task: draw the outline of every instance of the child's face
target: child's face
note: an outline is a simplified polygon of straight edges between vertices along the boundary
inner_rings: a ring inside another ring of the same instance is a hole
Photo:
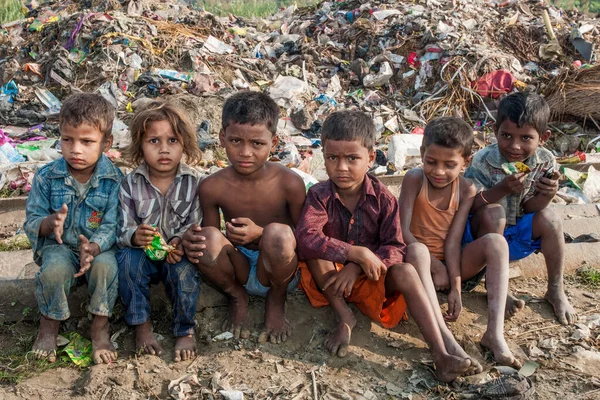
[[[509,120],[505,120],[499,127],[496,132],[496,136],[500,153],[510,162],[525,161],[535,153],[536,149],[548,139],[550,135],[550,131],[546,131],[541,137],[534,127],[527,125],[519,127],[513,122]]]
[[[108,151],[112,145],[112,136],[105,138],[102,132],[95,126],[83,123],[76,127],[68,123],[64,123],[60,128],[61,134],[60,138],[62,154],[70,168],[71,172],[76,179],[82,178],[87,180],[92,175],[96,165],[101,156],[104,151]]]
[[[269,157],[271,151],[274,150],[278,142],[278,137],[272,134],[265,124],[257,124],[253,125],[233,123],[220,133],[219,137],[221,146],[225,148],[227,156],[233,168],[239,173],[243,175],[250,175],[262,168]]]
[[[462,149],[456,149],[440,146],[435,144],[431,144],[426,147],[421,147],[421,153],[423,161],[423,171],[429,182],[434,188],[443,188],[450,184],[457,178],[464,167],[467,161],[462,154]]]
[[[181,160],[183,152],[183,148],[182,144],[173,131],[173,130],[168,120],[150,122],[142,139],[142,151],[143,157],[151,173],[171,174],[175,173]]]
[[[325,165],[328,176],[339,189],[348,191],[352,191],[359,188],[363,181],[368,169],[372,166],[375,159],[375,151],[370,151],[359,141],[348,141],[326,140],[324,150]]]

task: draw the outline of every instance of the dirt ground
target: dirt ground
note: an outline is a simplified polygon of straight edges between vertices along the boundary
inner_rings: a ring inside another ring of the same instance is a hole
[[[36,325],[24,322],[0,326],[0,399],[99,399],[104,400],[137,399],[226,399],[220,390],[242,391],[247,399],[313,399],[315,387],[319,399],[431,399],[488,398],[480,394],[497,382],[478,384],[491,373],[493,365],[490,355],[482,350],[478,343],[485,329],[487,312],[484,288],[480,286],[476,291],[463,296],[464,309],[458,322],[450,325],[469,353],[485,364],[485,373],[465,379],[460,378],[448,385],[436,383],[431,372],[431,357],[413,319],[392,330],[384,329],[358,313],[358,323],[353,333],[351,354],[343,360],[329,355],[322,345],[327,333],[334,325],[334,316],[330,309],[313,309],[301,293],[292,294],[288,303],[288,316],[295,329],[294,334],[284,345],[257,344],[257,333],[247,340],[213,341],[228,308],[217,307],[200,310],[197,315],[199,355],[195,360],[177,363],[172,362],[173,342],[169,327],[168,312],[153,312],[153,320],[165,351],[163,357],[135,355],[133,331],[127,328],[117,339],[120,357],[114,364],[80,369],[63,362],[49,370],[45,363],[28,361],[22,356],[35,338]],[[539,366],[530,378],[535,391],[528,399],[600,399],[600,353],[590,352],[599,349],[600,327],[592,328],[588,338],[571,338],[577,328],[558,325],[548,304],[542,300],[546,281],[535,279],[511,280],[511,286],[518,296],[527,301],[526,309],[506,324],[507,340],[520,358],[535,361]],[[567,292],[575,307],[588,322],[600,313],[600,290],[582,286],[574,277],[567,277]],[[251,313],[256,331],[260,330],[264,302],[260,299],[251,299]],[[63,331],[86,332],[87,320],[83,318],[64,324]],[[113,322],[113,332],[125,328],[119,307]],[[21,357],[21,363],[10,362]],[[169,383],[182,377],[182,382]],[[16,384],[14,376],[21,376]]]

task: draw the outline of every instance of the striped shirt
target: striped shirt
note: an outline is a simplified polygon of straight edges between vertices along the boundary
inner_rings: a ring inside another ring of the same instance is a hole
[[[198,194],[198,187],[200,180],[199,173],[186,165],[180,162],[176,176],[165,196],[151,183],[147,165],[143,163],[124,178],[119,191],[120,211],[120,227],[117,242],[120,247],[133,247],[131,240],[138,226],[142,224],[155,225],[165,240],[169,242],[173,237],[181,237],[186,230],[194,223],[201,224],[202,214]]]

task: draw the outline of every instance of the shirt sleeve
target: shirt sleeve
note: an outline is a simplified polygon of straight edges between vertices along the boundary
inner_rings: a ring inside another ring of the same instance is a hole
[[[325,235],[324,228],[329,218],[325,204],[319,199],[316,191],[311,188],[307,194],[307,198],[303,207],[296,230],[296,234],[299,258],[303,260],[320,259],[331,261],[337,263],[345,263],[352,245],[341,240]]]
[[[395,198],[389,199],[385,198],[382,202],[381,212],[380,213],[381,219],[379,227],[380,246],[375,253],[388,268],[392,266],[403,262],[405,253],[405,244],[403,241],[400,220],[399,205]]]
[[[119,231],[117,239],[117,243],[120,248],[130,247],[134,247],[132,243],[132,238],[139,224],[134,200],[131,194],[132,192],[130,176],[127,176],[122,182],[119,188],[118,198],[119,200]]]
[[[201,225],[202,217],[202,212],[198,195],[196,195],[192,203],[192,208],[187,218],[186,217],[185,225],[180,228],[179,231],[174,233],[172,238],[169,238],[169,241],[175,237],[181,238],[186,231],[192,226],[190,225],[196,224]]]
[[[488,171],[485,167],[484,162],[481,157],[475,156],[473,160],[471,165],[466,169],[464,176],[473,182],[478,192],[480,192],[488,189],[492,187],[491,177]]]
[[[24,225],[24,229],[33,249],[34,256],[37,256],[37,251],[43,247],[46,238],[39,235],[41,224],[45,218],[52,214],[50,203],[50,188],[49,181],[36,174],[34,177],[31,190],[26,203],[26,219]]]
[[[105,252],[112,248],[116,241],[117,227],[119,204],[118,194],[120,185],[116,183],[111,191],[102,221],[99,227],[88,241],[98,244],[101,252]]]

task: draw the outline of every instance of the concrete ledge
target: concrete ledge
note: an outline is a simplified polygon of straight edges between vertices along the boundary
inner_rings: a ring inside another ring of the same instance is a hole
[[[6,198],[0,198],[0,213],[2,212],[9,211],[17,209],[25,209],[27,198],[25,195],[20,197]]]
[[[18,279],[10,280],[0,281],[0,323],[24,320],[29,321],[34,320],[38,315],[38,310],[35,295],[35,283],[34,279]],[[211,307],[224,306],[228,304],[227,298],[223,294],[202,281],[198,303],[198,311]],[[86,307],[88,302],[87,285],[83,284],[72,289],[68,299],[69,306],[72,317],[80,317],[86,315],[87,310]],[[153,311],[167,310],[169,302],[162,284],[152,285],[150,302]]]

